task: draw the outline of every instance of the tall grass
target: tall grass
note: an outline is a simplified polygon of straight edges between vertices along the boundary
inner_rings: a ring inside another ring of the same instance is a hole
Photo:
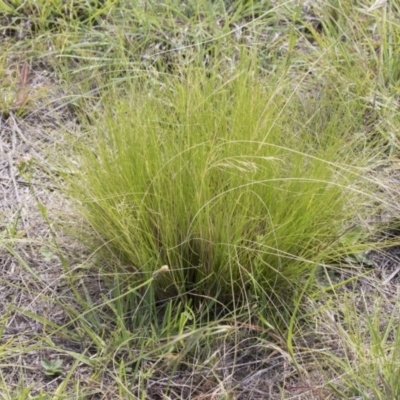
[[[37,130],[41,140],[60,131],[52,116],[72,129],[83,122],[85,135],[74,143],[72,156],[67,159],[72,175],[64,174],[69,189],[96,235],[83,238],[117,263],[110,275],[102,267],[114,265],[94,252],[90,255],[52,231],[60,216],[35,195],[43,175],[24,171],[14,149],[11,154],[21,176],[13,182],[12,193],[27,181],[47,229],[38,228],[27,203],[20,206],[4,227],[0,240],[6,252],[2,265],[6,310],[0,322],[2,332],[0,398],[79,398],[95,395],[116,398],[203,398],[251,397],[258,393],[265,398],[398,398],[398,320],[395,276],[382,258],[383,275],[374,268],[342,271],[356,261],[374,265],[365,253],[343,256],[388,244],[368,244],[364,221],[387,220],[398,214],[398,180],[399,4],[390,1],[370,10],[374,1],[318,1],[307,7],[303,2],[227,1],[78,1],[0,2],[0,29],[2,41],[0,105],[5,131],[4,152],[20,138],[34,143]],[[22,87],[19,71],[26,62],[30,65],[29,100],[20,108],[14,106]],[[40,381],[48,373],[38,359],[47,362],[63,360],[63,379]],[[208,300],[201,303],[170,301],[162,308],[141,307],[174,295]],[[56,135],[42,146],[54,157],[63,158],[66,150]],[[251,49],[258,63],[242,62],[241,48]],[[26,331],[20,315],[44,327]],[[53,72],[50,85],[40,84],[43,69]],[[18,221],[29,214],[30,239]],[[317,287],[308,295],[314,267]],[[113,281],[109,294],[103,284],[111,274]],[[293,300],[288,308],[277,307],[279,300]],[[14,258],[10,280],[8,253]],[[62,214],[61,224],[68,224],[71,216]],[[14,265],[22,266],[18,284]],[[8,127],[15,124],[21,129],[9,134]],[[369,184],[375,175],[380,191]],[[244,300],[244,307],[230,307],[238,300]],[[30,246],[28,259],[21,241]],[[354,276],[362,271],[370,280]],[[385,272],[394,280],[385,284]],[[374,197],[384,192],[386,201]],[[18,305],[6,303],[18,297]],[[292,361],[298,375],[287,365]],[[48,272],[55,273],[51,283]]]
[[[232,300],[242,298],[249,293],[280,293],[301,281],[303,276],[319,263],[346,254],[346,235],[351,233],[350,225],[359,223],[361,205],[369,201],[368,192],[357,189],[354,184],[367,160],[365,148],[356,155],[357,150],[353,138],[363,121],[363,111],[357,102],[344,103],[335,90],[326,89],[317,100],[310,95],[300,96],[284,75],[262,81],[255,73],[255,67],[249,62],[231,73],[192,71],[184,78],[170,77],[158,85],[147,85],[139,81],[128,82],[123,95],[117,90],[104,93],[102,109],[98,112],[93,126],[88,126],[88,137],[83,146],[77,145],[79,170],[69,183],[74,196],[81,202],[83,215],[106,242],[109,249],[121,259],[121,265],[130,264],[131,280],[148,279],[163,265],[169,266],[168,272],[156,275],[154,299],[186,294]]]

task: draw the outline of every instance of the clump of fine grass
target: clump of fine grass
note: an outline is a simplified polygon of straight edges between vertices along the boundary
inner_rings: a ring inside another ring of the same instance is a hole
[[[200,327],[199,308],[169,302],[157,327],[142,329],[149,317],[134,296],[141,289],[155,286],[158,297],[192,289],[196,294],[224,295],[224,299],[243,294],[242,283],[247,284],[249,296],[258,290],[284,292],[302,271],[304,276],[315,264],[355,250],[360,230],[357,225],[369,209],[369,198],[355,191],[355,172],[358,186],[368,195],[359,167],[366,164],[372,134],[386,137],[391,154],[398,146],[398,68],[399,6],[393,1],[371,11],[351,1],[312,3],[316,29],[296,19],[298,3],[283,3],[268,11],[262,2],[208,2],[146,2],[146,7],[130,2],[46,1],[44,8],[17,0],[1,19],[1,34],[11,38],[21,67],[24,60],[45,61],[61,72],[78,100],[98,92],[98,85],[113,86],[112,78],[127,82],[123,100],[113,90],[104,94],[105,116],[88,107],[84,111],[97,124],[85,142],[102,156],[94,159],[89,149],[78,148],[85,176],[73,176],[73,192],[82,203],[84,215],[110,244],[109,248],[121,261],[131,281],[142,281],[130,287],[114,286],[111,297],[99,305],[84,286],[85,297],[79,293],[84,276],[91,283],[98,279],[87,274],[86,261],[75,268],[63,264],[73,296],[58,296],[44,275],[26,265],[32,279],[23,278],[37,293],[22,285],[18,290],[60,305],[68,316],[64,326],[56,325],[58,313],[50,312],[47,320],[39,307],[36,319],[46,330],[22,343],[14,333],[1,349],[6,370],[0,384],[6,398],[31,398],[28,370],[45,371],[23,357],[34,351],[75,359],[64,363],[65,376],[54,394],[70,398],[107,392],[110,397],[115,385],[120,396],[152,398],[150,386],[159,395],[164,389],[162,376],[179,377],[171,393],[183,388],[182,379],[191,369],[190,397],[196,397],[195,390],[215,386],[214,396],[234,386],[235,395],[252,381],[258,392],[264,365],[274,363],[264,352],[273,338],[273,352],[287,353],[287,344],[270,335],[273,317],[264,314],[270,303],[263,303],[257,295],[248,300],[246,314],[259,344],[237,346],[240,336],[250,339],[249,329],[240,332],[239,311],[224,316],[224,326],[213,324]],[[329,387],[341,398],[361,397],[398,398],[397,316],[388,312],[387,304],[398,300],[376,296],[372,313],[360,305],[359,290],[355,289],[348,301],[334,297],[329,305],[318,295],[321,319],[313,326],[312,314],[295,312],[287,342],[300,343],[292,353],[306,376],[320,370],[324,388],[314,390],[316,379],[297,386],[304,397],[323,396]],[[296,83],[303,80],[304,68],[311,72],[298,87],[302,100],[284,78],[258,82],[256,93],[250,93],[257,77],[242,76],[233,83],[228,73],[222,78],[192,75],[187,81],[157,79],[165,71],[178,73],[193,64],[200,65],[217,60],[229,68],[237,62],[238,46],[244,43],[256,51],[260,65],[268,71],[276,70],[277,57],[287,57],[287,67]],[[32,107],[14,107],[21,91],[17,69],[6,75],[5,55],[2,75],[9,77],[0,101],[3,118],[11,112],[20,116]],[[297,397],[285,378],[294,376],[285,359],[273,380],[283,398]],[[52,334],[81,342],[81,349],[76,353],[52,343]],[[250,371],[259,370],[241,382],[237,373],[250,354],[257,354],[259,363],[252,363]],[[3,233],[7,243],[27,233],[17,230],[18,213]],[[324,334],[324,330],[337,333],[338,346],[321,359],[316,337],[324,349],[335,341]],[[204,260],[220,274],[196,285]],[[156,85],[128,82],[126,75],[142,75],[150,71]],[[222,338],[227,357],[233,354],[226,344],[229,340],[234,345],[234,360],[227,364],[213,337]],[[88,388],[77,367],[83,363],[96,369]],[[10,332],[15,311],[24,311],[15,305],[2,319],[2,330]],[[310,183],[318,180],[317,165],[321,165],[321,191]],[[42,384],[48,393],[36,398],[54,397],[47,382]],[[196,269],[196,274],[181,274],[181,266]],[[338,187],[327,194],[323,179]],[[182,364],[179,375],[168,360]],[[192,164],[190,156],[198,154],[205,158]],[[140,160],[150,163],[162,156],[154,166],[140,165]],[[14,287],[14,281],[5,276],[6,288]],[[15,384],[15,367],[20,369],[18,388]],[[33,317],[31,299],[25,316]],[[151,379],[162,382],[160,386],[148,385]],[[80,80],[79,95],[73,86]],[[339,319],[330,311],[340,309]],[[148,133],[159,135],[157,140],[149,138]],[[127,142],[120,134],[133,135]],[[299,213],[293,211],[298,199]],[[210,140],[212,130],[218,139]],[[180,236],[174,230],[185,228]],[[140,159],[131,164],[130,156]],[[212,105],[202,107],[209,98]],[[11,359],[18,354],[13,368]],[[269,335],[265,344],[261,335]],[[314,330],[304,333],[305,326]]]
[[[360,128],[363,116],[357,102],[347,103],[335,100],[335,92],[327,90],[317,101],[305,104],[285,80],[263,81],[254,76],[255,68],[247,66],[248,70],[239,68],[233,76],[222,76],[218,74],[189,73],[186,79],[169,77],[162,86],[132,82],[122,97],[117,91],[107,92],[103,99],[105,108],[96,117],[96,122],[84,146],[78,146],[79,173],[70,181],[73,195],[82,202],[82,213],[124,265],[129,264],[134,271],[133,280],[150,276],[163,265],[169,266],[169,271],[157,277],[155,289],[156,299],[186,293],[231,299],[247,294],[243,290],[279,292],[300,280],[304,273],[321,261],[344,254],[349,223],[357,223],[361,207],[368,199],[368,191],[357,190],[352,186],[367,158],[365,148],[357,158],[351,135]]]

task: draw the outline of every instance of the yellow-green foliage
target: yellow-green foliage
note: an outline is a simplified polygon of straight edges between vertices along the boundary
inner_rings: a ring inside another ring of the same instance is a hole
[[[79,148],[79,175],[71,182],[74,193],[82,202],[84,215],[121,259],[148,277],[163,265],[169,265],[170,271],[157,279],[159,297],[188,292],[210,296],[238,294],[243,288],[277,291],[299,281],[303,272],[322,260],[337,256],[342,252],[346,229],[368,197],[352,186],[366,155],[359,156],[351,138],[362,122],[362,111],[357,103],[352,108],[336,95],[334,90],[326,90],[317,101],[310,95],[296,93],[284,76],[274,80],[254,78],[254,68],[247,65],[238,68],[235,74],[201,73],[190,72],[185,78],[169,78],[159,85],[129,84],[123,93],[111,90],[103,96],[104,109],[98,116],[87,145]],[[133,280],[141,277],[141,273],[133,275]]]

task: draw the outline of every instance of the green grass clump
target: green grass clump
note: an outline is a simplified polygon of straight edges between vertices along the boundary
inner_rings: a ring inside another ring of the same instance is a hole
[[[107,92],[103,98],[104,108],[98,115],[84,147],[79,147],[79,171],[71,183],[75,196],[81,201],[84,216],[122,261],[122,265],[130,264],[138,273],[132,275],[132,279],[149,278],[163,265],[169,266],[169,271],[156,278],[156,298],[188,293],[228,299],[245,294],[244,288],[254,293],[262,291],[278,293],[296,282],[317,263],[345,253],[346,228],[368,197],[351,185],[359,174],[357,169],[365,160],[365,155],[357,157],[352,135],[362,124],[363,115],[357,102],[345,103],[333,90],[323,93],[321,99],[304,101],[294,93],[291,84],[276,80],[262,81],[255,77],[253,67],[240,69],[230,77],[217,74],[189,73],[186,78],[168,77],[162,86],[131,83],[123,96],[120,92]]]
[[[385,255],[384,247],[399,245],[397,237],[377,234],[378,243],[366,243],[374,221],[384,228],[399,213],[398,196],[400,7],[396,2],[364,1],[275,2],[238,0],[137,1],[111,0],[0,0],[0,34],[2,38],[0,109],[4,146],[2,156],[6,202],[0,239],[4,312],[0,321],[0,399],[98,398],[252,398],[256,392],[263,398],[399,398],[398,369],[399,338],[396,247]],[[84,220],[68,207],[60,216],[58,210],[65,207],[64,198],[53,191],[61,177],[42,172],[61,172],[86,221],[86,239],[96,249],[92,254],[55,228]],[[69,132],[85,131],[74,144],[67,171],[58,164],[70,150],[59,136],[62,123]],[[247,50],[252,52],[254,63],[242,61]]]

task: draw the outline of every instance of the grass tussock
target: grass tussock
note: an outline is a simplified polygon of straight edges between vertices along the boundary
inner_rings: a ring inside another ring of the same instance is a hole
[[[106,92],[103,98],[104,109],[96,116],[94,126],[89,126],[85,146],[79,146],[78,168],[70,182],[73,195],[82,202],[83,215],[118,257],[136,271],[132,279],[148,279],[164,264],[170,268],[156,280],[155,299],[186,294],[226,298],[242,298],[248,293],[266,292],[279,294],[301,280],[304,272],[310,272],[318,263],[342,256],[348,252],[346,236],[352,234],[352,224],[360,224],[361,209],[370,199],[371,193],[356,186],[368,159],[368,148],[357,153],[352,134],[360,129],[363,121],[363,111],[356,102],[344,103],[335,90],[325,90],[317,100],[310,96],[305,102],[285,77],[262,80],[255,76],[253,65],[237,68],[234,74],[223,76],[213,71],[208,76],[202,72],[191,72],[184,78],[168,77],[162,85],[150,87],[140,82],[130,82],[129,95],[120,97],[120,92]]]
[[[39,2],[0,0],[0,162],[0,176],[4,199],[0,213],[0,399],[51,399],[56,398],[143,399],[397,399],[400,392],[398,382],[398,229],[373,237],[382,243],[370,242],[372,232],[398,216],[399,71],[400,8],[396,2],[316,1],[203,1],[46,0]],[[74,239],[59,228],[72,225],[78,233]]]

